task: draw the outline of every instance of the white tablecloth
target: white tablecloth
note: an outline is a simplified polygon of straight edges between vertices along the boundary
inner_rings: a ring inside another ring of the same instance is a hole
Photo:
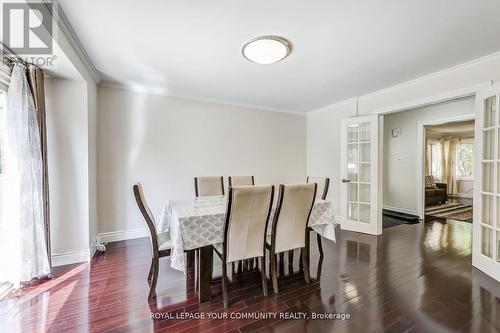
[[[223,238],[224,219],[226,206],[226,200],[224,196],[213,196],[179,200],[168,200],[157,223],[157,230],[160,232],[169,231],[172,240],[171,261],[171,267],[181,271],[185,271],[184,251],[198,248],[222,242]],[[335,226],[336,222],[334,216],[331,202],[324,200],[316,200],[309,221],[309,226],[324,237],[335,242]],[[274,212],[274,207],[271,216],[271,219]]]

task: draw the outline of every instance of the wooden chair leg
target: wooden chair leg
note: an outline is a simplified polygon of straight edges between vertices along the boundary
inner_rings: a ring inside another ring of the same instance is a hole
[[[150,284],[152,278],[153,272],[153,268],[154,258],[152,258],[149,271],[147,280]]]
[[[262,286],[263,290],[263,294],[264,296],[268,296],[267,286],[266,267],[266,255],[264,250],[264,253],[262,257],[260,257],[261,265]],[[257,258],[256,261],[258,261]]]
[[[310,283],[309,261],[309,256],[310,250],[309,252],[310,247],[309,236],[309,232],[307,232],[306,235],[305,243],[305,247],[303,249],[302,254],[304,274],[304,278],[306,283]]]
[[[322,266],[324,257],[320,257],[318,262],[317,273],[317,280],[320,280],[321,278]]]
[[[284,270],[284,252],[281,252],[279,255],[279,265],[278,263],[279,269],[279,276],[283,276],[285,275]]]
[[[227,308],[228,306],[228,295],[227,286],[228,282],[227,277],[227,264],[226,262],[222,262],[222,280],[223,298],[224,308]]]
[[[249,271],[250,269],[250,260],[248,259],[244,261],[245,271]]]
[[[303,263],[302,258],[303,254],[303,250],[301,247],[299,256],[299,270],[302,271],[303,269]]]
[[[317,240],[318,246],[320,257],[323,257],[324,252],[323,251],[321,235],[319,234],[317,234]]]
[[[277,255],[272,253],[270,253],[271,265],[271,274],[272,282],[274,293],[278,293],[277,273]]]
[[[289,267],[293,267],[294,255],[294,250],[290,250],[289,252],[288,250],[288,263]]]
[[[235,262],[233,262],[231,263],[232,271],[233,276],[235,273],[235,269],[236,267]]]
[[[152,266],[153,270],[152,278],[148,300],[150,300],[156,296],[156,286],[158,278],[159,270],[159,256],[158,258],[157,256],[153,258]]]

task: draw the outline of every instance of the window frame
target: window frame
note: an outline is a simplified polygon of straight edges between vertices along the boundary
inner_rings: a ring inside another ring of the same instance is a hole
[[[455,166],[455,179],[458,181],[473,181],[474,179],[474,157],[475,159],[474,152],[474,139],[472,138],[463,138],[465,139],[460,139],[460,140],[455,148],[455,157],[456,161]],[[457,158],[459,145],[463,145],[461,144],[471,145],[472,147],[472,152],[471,175],[469,176],[459,176],[457,172]]]

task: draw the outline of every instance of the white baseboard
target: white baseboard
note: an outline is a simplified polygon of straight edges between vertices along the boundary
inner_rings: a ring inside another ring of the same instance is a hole
[[[383,206],[383,209],[399,212],[400,212],[417,216],[419,216],[419,213],[415,210],[408,209],[396,207],[387,206]]]
[[[95,241],[89,247],[89,249],[59,253],[55,253],[51,255],[52,263],[53,267],[77,263],[85,262],[89,262],[93,257],[97,250]],[[121,231],[101,233],[97,235],[97,242],[107,243],[130,239],[145,237],[149,236],[149,232],[147,228],[135,228],[137,229],[132,229]]]
[[[73,251],[61,253],[56,253],[52,254],[51,258],[53,267],[71,264],[90,261],[91,255],[90,257],[91,249],[85,249],[83,250]]]
[[[89,257],[91,261],[94,256],[97,250],[96,245],[96,244],[94,241],[90,246],[90,253]]]
[[[107,243],[125,240],[145,237],[149,237],[149,232],[147,228],[136,228],[127,230],[110,232],[100,233],[97,236],[97,241],[101,243]]]

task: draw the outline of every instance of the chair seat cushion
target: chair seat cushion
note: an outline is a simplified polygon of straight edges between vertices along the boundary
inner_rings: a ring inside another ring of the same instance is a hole
[[[426,188],[425,191],[425,195],[429,197],[430,196],[435,196],[436,190],[435,188]]]
[[[438,196],[443,196],[447,194],[446,191],[447,193],[446,189],[442,188],[437,188],[435,191],[435,195]]]
[[[164,232],[157,235],[159,250],[160,251],[161,251],[173,248],[172,247],[172,241],[171,241],[169,232]]]

